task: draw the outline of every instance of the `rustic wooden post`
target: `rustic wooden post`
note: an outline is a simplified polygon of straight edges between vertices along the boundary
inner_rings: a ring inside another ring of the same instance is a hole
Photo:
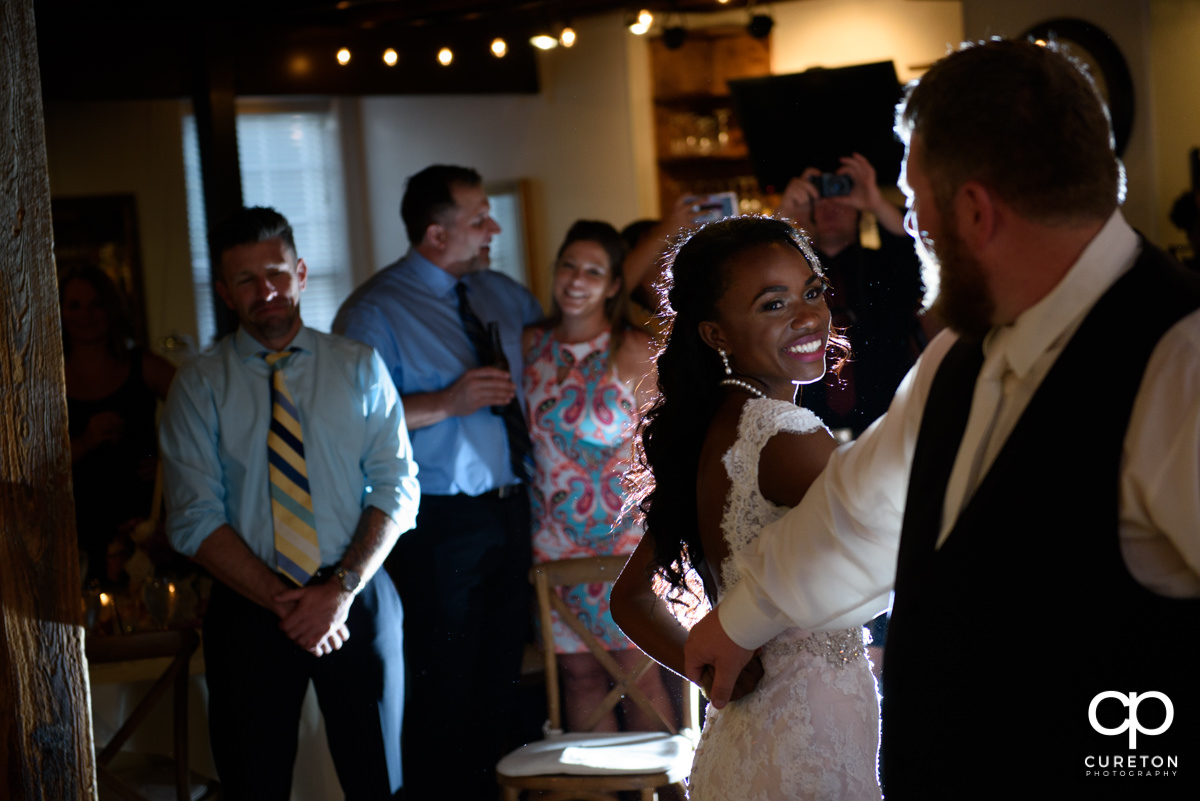
[[[209,231],[243,205],[236,127],[235,65],[230,30],[214,25],[196,36],[194,48],[193,105],[201,163],[207,225]],[[237,316],[220,299],[213,288],[213,307],[217,339],[237,329]],[[210,282],[214,281],[220,270],[219,254],[210,252],[211,271]],[[203,349],[211,343],[200,343]]]
[[[0,0],[0,797],[19,801],[96,798],[88,690],[81,621],[79,571],[74,525],[60,322],[52,245],[50,201],[33,7],[33,0]]]

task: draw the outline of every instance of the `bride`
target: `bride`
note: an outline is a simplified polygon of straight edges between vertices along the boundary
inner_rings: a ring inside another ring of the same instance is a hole
[[[732,553],[751,545],[761,529],[799,501],[836,446],[820,419],[794,402],[799,385],[822,379],[827,349],[844,356],[843,341],[831,335],[824,280],[816,257],[804,236],[783,220],[740,216],[704,226],[677,249],[665,281],[669,338],[657,361],[659,395],[647,413],[636,446],[633,502],[644,519],[646,533],[611,592],[612,617],[639,647],[681,675],[686,632],[673,613],[701,592],[714,604],[739,581]],[[739,678],[734,701],[719,711],[710,706],[691,774],[689,799],[872,799],[881,798],[876,777],[878,702],[859,628],[825,632],[789,629],[767,643]],[[704,590],[692,589],[687,577],[699,574]],[[666,601],[653,588],[666,585]]]

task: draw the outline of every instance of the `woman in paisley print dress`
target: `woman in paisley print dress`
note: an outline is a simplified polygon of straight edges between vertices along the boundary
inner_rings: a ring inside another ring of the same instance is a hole
[[[637,441],[634,495],[648,531],[614,587],[611,603],[615,618],[637,644],[668,667],[682,673],[686,632],[671,614],[671,602],[699,602],[686,579],[693,571],[701,576],[707,600],[715,603],[739,581],[733,553],[752,546],[760,531],[800,500],[836,446],[820,419],[795,403],[799,386],[823,378],[828,357],[844,356],[841,338],[831,332],[821,267],[806,238],[785,221],[743,216],[706,225],[677,249],[667,280],[669,340],[657,360],[659,396],[648,410]],[[788,629],[766,644],[739,678],[735,699],[719,711],[710,706],[689,781],[689,798],[698,801],[736,798],[751,801],[879,801],[877,778],[878,702],[859,627],[831,632]],[[653,591],[654,580],[671,588],[666,602]]]
[[[621,480],[628,467],[639,402],[638,387],[653,384],[647,377],[653,365],[649,336],[629,323],[627,298],[620,273],[625,247],[615,228],[603,222],[579,221],[572,226],[558,252],[554,271],[552,310],[546,322],[526,329],[523,338],[525,396],[536,469],[532,489],[535,562],[601,555],[628,554],[636,547],[642,533],[627,517],[618,520],[624,501]],[[596,707],[611,687],[608,675],[577,637],[556,616],[552,636],[563,680],[567,728],[578,731],[586,714]],[[609,583],[569,587],[564,598],[625,669],[642,657],[615,625],[608,610]],[[668,720],[670,706],[659,670],[650,670],[639,684]],[[654,721],[633,703],[622,706],[627,729],[654,729]],[[597,725],[596,731],[617,730],[617,720],[614,714]]]

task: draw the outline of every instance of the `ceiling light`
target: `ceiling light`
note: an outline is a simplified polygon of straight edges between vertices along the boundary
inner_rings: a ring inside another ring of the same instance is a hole
[[[339,64],[346,65],[351,61],[351,51],[347,48],[343,47],[337,51],[336,58]]]
[[[569,48],[573,46],[576,41],[576,33],[570,26],[564,27],[560,35],[559,40],[562,46]]]
[[[453,59],[453,54],[449,47],[442,47],[437,55],[437,61],[444,66],[450,65]]]
[[[382,57],[385,64],[390,67],[395,66],[398,61],[398,55],[396,50],[392,48],[388,48],[383,53]]]
[[[629,30],[636,35],[643,35],[648,32],[653,23],[654,19],[653,15],[650,11],[643,9],[638,14],[635,21],[629,25]]]
[[[542,33],[532,37],[529,42],[535,47],[542,50],[550,50],[556,48],[559,44],[558,39],[546,33]]]

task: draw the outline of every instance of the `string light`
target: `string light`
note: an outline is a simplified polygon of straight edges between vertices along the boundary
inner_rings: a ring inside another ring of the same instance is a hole
[[[495,38],[491,44],[490,48],[493,55],[498,58],[503,58],[507,52],[507,45],[504,39],[500,38]]]
[[[444,47],[437,53],[437,61],[444,66],[450,65],[453,60],[453,54],[449,47]]]
[[[396,50],[392,48],[389,48],[384,51],[382,58],[385,64],[390,67],[395,66],[398,61],[398,55]]]
[[[576,34],[574,30],[568,26],[563,28],[559,40],[563,47],[569,48],[573,46],[576,41]]]
[[[559,42],[555,37],[545,33],[541,33],[532,37],[529,42],[535,47],[542,50],[551,50],[558,46]]]
[[[347,48],[343,47],[337,51],[336,58],[339,64],[345,66],[351,61],[351,51]]]
[[[649,31],[654,19],[652,13],[648,10],[643,9],[638,13],[637,20],[629,26],[630,31],[636,35],[643,35]]]

